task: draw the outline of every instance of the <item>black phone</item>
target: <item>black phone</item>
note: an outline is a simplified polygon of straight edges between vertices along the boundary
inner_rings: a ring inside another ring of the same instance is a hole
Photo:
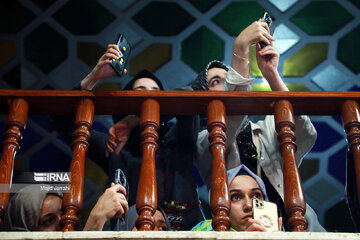
[[[120,51],[120,58],[118,59],[111,59],[111,63],[110,64],[119,77],[121,77],[124,69],[129,58],[131,47],[129,43],[125,37],[121,34],[120,33],[118,37],[116,43]]]
[[[264,12],[262,18],[261,18],[262,20],[260,21],[267,23],[268,27],[270,28],[270,27],[272,23],[272,19],[270,15],[266,12]],[[262,49],[263,48],[267,46],[267,44],[261,41],[259,43]]]
[[[115,175],[114,182],[115,184],[119,184],[123,186],[126,190],[126,200],[128,200],[129,191],[129,187],[125,174],[122,170],[118,168],[118,169],[115,170]],[[120,231],[120,225],[124,225],[125,224],[125,220],[123,216],[119,218],[116,221],[114,230]]]

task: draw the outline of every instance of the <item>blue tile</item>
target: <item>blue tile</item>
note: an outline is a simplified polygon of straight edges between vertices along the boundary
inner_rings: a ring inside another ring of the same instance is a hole
[[[274,46],[277,51],[281,54],[282,54],[288,50],[292,47],[297,43],[298,43],[300,39],[299,36],[289,29],[286,25],[282,24],[279,24],[275,29],[273,35],[276,40],[274,43]]]
[[[350,79],[345,74],[332,65],[330,65],[315,75],[312,79],[312,81],[322,89],[325,91],[339,91],[339,88],[345,84]]]
[[[317,152],[321,152],[326,150],[343,138],[340,134],[333,130],[327,123],[323,122],[313,122],[317,132],[317,139],[314,146],[311,151]]]
[[[298,1],[298,0],[269,0],[269,2],[270,2],[282,12],[284,12]]]
[[[347,147],[341,149],[330,157],[329,156],[328,168],[328,172],[335,178],[343,184],[345,185],[345,181],[346,161],[346,155]]]

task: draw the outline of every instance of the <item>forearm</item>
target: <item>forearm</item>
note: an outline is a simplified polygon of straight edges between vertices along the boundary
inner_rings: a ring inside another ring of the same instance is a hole
[[[81,89],[86,90],[91,90],[93,89],[95,85],[98,80],[98,79],[95,78],[93,72],[90,72],[81,82]]]
[[[273,92],[274,91],[289,91],[289,90],[283,81],[281,77],[278,72],[279,71],[276,71],[272,72],[268,72],[265,78],[266,78]]]
[[[100,214],[98,214],[93,211],[90,214],[88,219],[83,230],[84,231],[100,231],[102,230],[104,225],[106,221],[106,217],[105,217]]]

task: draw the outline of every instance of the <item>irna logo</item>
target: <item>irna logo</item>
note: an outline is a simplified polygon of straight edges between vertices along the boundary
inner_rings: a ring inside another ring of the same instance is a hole
[[[70,180],[70,172],[44,172],[38,173],[40,172],[34,172],[34,181],[39,182],[69,182]]]

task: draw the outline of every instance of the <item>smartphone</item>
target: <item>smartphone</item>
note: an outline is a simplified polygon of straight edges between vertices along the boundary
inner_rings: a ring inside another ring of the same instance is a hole
[[[128,183],[126,177],[124,173],[121,169],[118,168],[117,170],[116,168],[114,182],[115,184],[119,184],[123,186],[126,190],[127,193],[125,197],[126,197],[126,201],[127,199],[128,201],[129,189]],[[123,216],[118,218],[117,219],[115,225],[114,231],[115,230],[121,231],[120,230],[120,225],[124,225],[125,224],[125,220]]]
[[[259,220],[265,228],[266,228],[270,231],[277,231],[279,230],[278,221],[278,211],[277,206],[276,204],[271,202],[258,199],[253,199],[253,218]]]
[[[118,37],[116,43],[120,51],[120,58],[118,59],[111,59],[111,63],[110,64],[119,77],[121,77],[124,69],[129,58],[131,47],[129,43],[125,37],[121,34],[120,33]]]
[[[272,19],[268,13],[266,12],[264,12],[262,18],[261,18],[262,20],[260,21],[267,23],[268,27],[270,28],[270,27],[272,23]],[[267,46],[267,44],[261,41],[259,43],[262,49],[263,48],[266,46]]]

